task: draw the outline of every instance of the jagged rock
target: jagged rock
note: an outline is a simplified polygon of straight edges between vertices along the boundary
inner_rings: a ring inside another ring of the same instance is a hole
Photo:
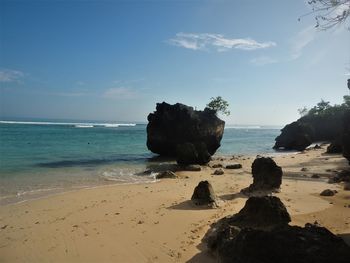
[[[282,176],[283,172],[281,167],[277,165],[273,159],[268,157],[260,157],[255,159],[252,165],[253,182],[248,188],[241,190],[244,192],[250,192],[264,190],[274,190],[279,188],[282,182]]]
[[[273,148],[277,150],[281,149],[286,150],[296,150],[301,151],[305,149],[307,147],[312,144],[313,131],[312,130],[309,126],[299,122],[293,122],[293,123],[286,125],[281,131],[281,135],[277,136],[275,140],[275,144]]]
[[[208,181],[202,181],[195,187],[194,192],[191,198],[192,202],[196,205],[201,205],[216,206],[216,196],[213,189],[211,185]]]
[[[241,230],[234,238],[226,240],[218,249],[218,261],[222,263],[227,263],[231,262],[240,263],[308,263],[312,262],[323,263],[327,263],[331,262],[342,263],[348,262],[350,257],[350,247],[340,238],[333,234],[325,228],[315,225],[308,224],[304,227],[286,225],[281,227],[278,227],[268,231],[259,229],[254,229],[246,228]]]
[[[220,219],[218,222],[213,224],[211,228],[207,233],[204,239],[206,240],[209,249],[214,252],[224,243],[228,240],[234,238],[235,235],[239,233],[240,229],[248,227],[249,228],[269,229],[281,225],[287,225],[291,220],[290,216],[286,208],[278,197],[268,196],[262,197],[251,197],[247,200],[245,206],[237,214]]]
[[[334,196],[337,192],[336,190],[326,189],[327,190],[323,190],[320,194],[320,196]]]
[[[147,148],[153,152],[161,155],[175,157],[182,164],[200,164],[207,163],[215,152],[220,146],[220,142],[223,135],[225,122],[219,119],[214,111],[207,108],[203,111],[197,111],[190,107],[179,103],[171,105],[164,102],[157,104],[155,112],[148,115],[147,136]]]
[[[174,172],[170,171],[165,171],[161,172],[156,175],[156,179],[170,178],[173,179],[177,178],[177,176]]]
[[[220,168],[221,169],[216,169],[213,174],[216,175],[223,175],[224,174],[224,170]]]
[[[350,182],[350,171],[348,170],[344,170],[342,171],[341,171],[336,175],[338,182]]]
[[[326,152],[330,154],[333,154],[342,153],[343,149],[342,144],[342,140],[338,137],[336,140],[332,141],[330,145],[327,147],[327,151]]]
[[[306,224],[304,228],[297,226],[289,226],[290,217],[285,207],[278,197],[266,196],[264,197],[252,197],[248,199],[244,207],[238,214],[221,219],[212,225],[204,238],[210,251],[217,256],[218,262],[225,263],[233,262],[238,263],[307,263],[311,262],[324,263],[332,262],[343,263],[347,262],[350,254],[350,250],[348,246],[342,239],[337,237],[325,228],[316,225]]]
[[[238,163],[234,164],[231,164],[226,166],[226,169],[238,169],[242,168],[242,165]]]

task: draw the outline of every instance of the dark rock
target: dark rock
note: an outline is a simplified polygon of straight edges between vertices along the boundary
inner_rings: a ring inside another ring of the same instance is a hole
[[[317,143],[314,147],[314,149],[321,149],[323,148],[319,145]]]
[[[213,224],[211,228],[207,233],[204,239],[206,240],[209,249],[214,252],[224,243],[233,238],[237,234],[239,233],[240,229],[248,227],[249,228],[268,229],[282,225],[287,225],[291,220],[290,216],[285,207],[278,197],[267,196],[263,197],[250,197],[246,202],[245,206],[237,214],[220,219],[218,222]]]
[[[317,179],[321,177],[317,174],[313,174],[311,177],[311,178],[316,179]]]
[[[201,169],[202,169],[200,165],[186,165],[184,166],[180,166],[180,170],[183,171],[201,171]]]
[[[211,159],[211,157],[207,150],[206,145],[202,142],[198,143],[188,143],[178,144],[176,148],[176,155],[177,155],[176,159],[178,164],[186,165],[198,163],[196,164],[204,164],[208,163]]]
[[[330,184],[339,183],[340,182],[339,178],[335,176],[336,177],[332,177],[328,179],[328,183]]]
[[[344,190],[346,191],[350,191],[350,182],[346,182],[344,185]]]
[[[286,125],[281,131],[281,135],[278,136],[275,140],[275,144],[273,148],[277,150],[283,149],[284,150],[295,150],[302,151],[312,143],[313,132],[311,127],[305,124],[298,122],[293,122],[293,123]]]
[[[337,138],[333,141],[331,143],[327,148],[327,151],[326,152],[330,154],[335,154],[342,153],[343,149],[342,145],[342,141],[339,136],[338,138]]]
[[[308,171],[308,169],[304,167],[300,169],[302,170],[300,171],[306,172],[304,171]]]
[[[342,136],[343,140],[343,155],[349,162],[350,165],[350,110],[349,110],[344,114],[343,123],[343,132]]]
[[[227,263],[231,262],[240,263],[308,263],[312,262],[323,263],[327,263],[331,262],[342,263],[348,262],[350,257],[350,247],[340,238],[333,234],[325,228],[320,226],[307,224],[304,228],[297,226],[291,226],[287,225],[275,228],[269,231],[258,229],[253,229],[247,228],[243,229],[231,239],[227,239],[218,249],[218,261],[222,263]]]
[[[214,168],[221,168],[224,166],[221,164],[215,164],[210,167]]]
[[[337,191],[329,189],[325,189],[327,190],[323,190],[320,194],[320,196],[334,196],[337,192]]]
[[[303,227],[287,225],[291,219],[283,203],[276,197],[252,197],[248,199],[245,206],[238,214],[224,218],[213,224],[204,238],[210,251],[217,256],[218,262],[227,263],[231,262],[240,263],[307,263],[311,262],[324,263],[332,262],[343,263],[348,262],[350,254],[350,250],[347,244],[340,238],[336,236],[326,229],[317,225],[307,224]]]
[[[211,185],[208,181],[202,181],[195,187],[194,192],[191,198],[192,202],[196,205],[203,205],[216,206],[216,196],[213,189]]]
[[[207,163],[215,152],[220,146],[220,142],[223,135],[225,122],[219,119],[214,111],[207,108],[203,111],[197,111],[190,107],[179,103],[171,105],[164,102],[157,104],[155,113],[150,113],[148,117],[147,134],[147,145],[148,149],[157,154],[174,157],[182,164],[200,164]]]
[[[337,176],[336,176],[339,182],[350,182],[350,171],[348,170],[342,170],[344,171],[340,171],[338,174],[337,172]]]
[[[231,164],[226,166],[226,169],[238,169],[242,168],[242,165],[238,163],[234,164]]]
[[[268,157],[261,157],[256,159],[255,159],[252,165],[253,183],[248,188],[243,190],[243,192],[248,191],[248,192],[264,190],[271,190],[278,189],[282,182],[282,168],[276,164],[274,160]]]
[[[173,179],[177,178],[177,176],[174,172],[170,171],[165,171],[161,172],[156,175],[156,179],[170,178]]]
[[[216,175],[223,175],[224,174],[224,170],[220,168],[221,169],[216,169],[213,174]]]

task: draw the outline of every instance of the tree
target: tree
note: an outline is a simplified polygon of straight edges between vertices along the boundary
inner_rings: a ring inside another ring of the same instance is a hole
[[[298,112],[300,115],[302,117],[308,114],[309,112],[309,111],[306,107],[305,105],[304,107],[303,107],[299,109],[298,108]]]
[[[227,101],[222,98],[221,96],[217,96],[217,97],[214,98],[214,97],[211,98],[209,103],[207,105],[208,108],[213,110],[217,113],[220,112],[228,116],[230,115],[230,111],[228,109],[229,105]]]
[[[311,0],[307,2],[311,6],[312,10],[311,12],[304,15],[301,17],[307,16],[311,14],[315,14],[316,23],[315,27],[322,30],[326,30],[340,24],[345,22],[350,15],[350,0]],[[301,18],[300,16],[299,22]]]

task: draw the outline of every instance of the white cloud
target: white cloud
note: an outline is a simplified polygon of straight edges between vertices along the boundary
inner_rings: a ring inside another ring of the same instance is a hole
[[[261,66],[269,64],[277,63],[278,62],[277,60],[272,58],[268,56],[259,56],[261,57],[257,57],[250,60],[251,63],[257,66]]]
[[[7,69],[4,69],[0,70],[0,82],[18,82],[24,75],[24,73],[20,71]]]
[[[316,35],[316,31],[314,26],[309,26],[298,33],[292,41],[292,45],[291,58],[293,60],[298,59],[302,54],[303,49],[308,45],[314,40]]]
[[[133,89],[132,88],[120,87],[116,87],[114,88],[110,88],[105,91],[102,95],[102,97],[110,99],[133,99],[138,97],[138,93]]]
[[[267,42],[257,42],[256,40],[249,38],[242,39],[226,38],[220,34],[216,34],[202,33],[198,34],[190,33],[183,33],[181,32],[176,34],[174,38],[168,40],[167,42],[173,45],[189,49],[196,50],[206,50],[213,49],[219,52],[226,51],[231,49],[252,50],[267,48],[271,47],[276,46],[276,43],[271,41]]]

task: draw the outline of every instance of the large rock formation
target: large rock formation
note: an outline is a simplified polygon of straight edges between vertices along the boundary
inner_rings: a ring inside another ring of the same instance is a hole
[[[350,110],[344,114],[343,125],[343,132],[342,136],[343,142],[343,155],[349,162],[350,165]]]
[[[282,177],[283,173],[281,167],[277,165],[273,159],[268,157],[260,157],[255,159],[252,165],[252,170],[253,182],[248,188],[241,190],[246,193],[256,191],[275,190],[279,188],[282,182]]]
[[[297,226],[288,226],[278,227],[269,231],[257,229],[252,229],[246,228],[241,230],[236,237],[229,240],[223,244],[218,251],[219,262],[224,263],[229,263],[233,262],[238,263],[308,263],[312,262],[323,263],[345,263],[349,261],[350,257],[350,247],[340,238],[333,234],[325,228],[315,225],[307,224],[304,228]]]
[[[166,156],[176,157],[179,164],[202,164],[206,163],[210,160],[210,156],[213,155],[220,146],[220,142],[222,138],[224,130],[225,122],[217,117],[215,111],[211,110],[207,108],[203,111],[197,111],[190,107],[179,103],[172,105],[164,102],[157,104],[155,112],[148,115],[147,136],[147,145],[148,149],[155,153]]]
[[[230,262],[243,263],[272,263],[276,262],[287,263],[300,263],[315,262],[322,263],[331,262],[344,263],[348,261],[350,254],[350,249],[343,240],[335,236],[325,228],[314,225],[307,224],[304,228],[296,226],[287,225],[291,220],[286,208],[278,197],[266,196],[264,197],[252,197],[248,199],[245,205],[238,214],[221,219],[216,223],[212,224],[204,239],[207,243],[208,248],[213,254],[217,256],[219,262],[226,263]]]
[[[313,132],[311,127],[302,123],[298,122],[293,122],[293,123],[286,125],[281,131],[281,135],[277,136],[275,140],[275,144],[273,148],[277,150],[283,149],[284,150],[303,150],[307,147],[312,144],[313,138]]]
[[[314,109],[307,115],[302,117],[295,122],[287,125],[281,130],[281,134],[275,139],[276,141],[274,149],[292,150],[296,150],[300,151],[303,150],[313,142],[326,141],[332,142],[341,135],[343,128],[343,119],[346,106],[331,106],[327,109],[318,111]]]

